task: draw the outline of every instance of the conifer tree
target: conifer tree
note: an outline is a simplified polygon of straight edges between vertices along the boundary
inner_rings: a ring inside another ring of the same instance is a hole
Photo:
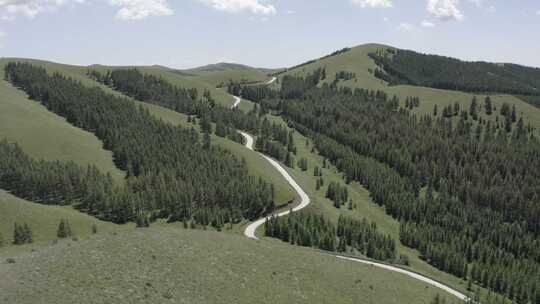
[[[471,116],[474,121],[478,120],[478,104],[476,96],[474,96],[471,103],[469,111],[469,115]]]
[[[69,237],[69,235],[67,231],[66,223],[64,219],[61,219],[57,230],[57,237],[60,238],[65,238]]]
[[[27,223],[24,223],[22,230],[23,234],[23,238],[24,242],[22,243],[28,243],[26,244],[33,243],[33,235],[32,231],[30,227]]]
[[[490,96],[486,96],[485,101],[485,109],[486,115],[492,115],[493,111],[493,107],[492,102]]]

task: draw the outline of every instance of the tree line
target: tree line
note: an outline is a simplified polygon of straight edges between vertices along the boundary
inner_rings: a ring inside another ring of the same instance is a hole
[[[323,250],[343,252],[348,252],[359,253],[371,258],[379,260],[393,260],[396,256],[396,247],[395,242],[390,236],[380,233],[374,223],[370,223],[365,219],[361,220],[356,220],[348,217],[340,216],[337,227],[323,216],[303,213],[292,213],[285,217],[270,217],[265,223],[265,235],[271,237],[275,237],[292,244],[307,247],[315,247]]]
[[[388,82],[392,85],[404,84],[430,87],[442,89],[481,93],[486,92],[493,92],[540,97],[540,69],[511,64],[498,64],[483,62],[467,62],[452,58],[442,56],[423,54],[406,50],[397,50],[390,53],[384,50],[368,54],[379,67],[375,71],[375,76]]]
[[[248,175],[246,165],[229,152],[200,139],[196,130],[173,126],[153,117],[146,108],[136,106],[132,100],[106,93],[99,88],[87,88],[80,83],[57,73],[50,75],[42,68],[23,63],[12,63],[7,64],[5,71],[6,79],[25,92],[33,99],[40,102],[51,111],[66,118],[69,123],[95,134],[104,144],[104,148],[113,151],[115,165],[127,172],[125,184],[119,186],[113,184],[110,176],[101,174],[94,168],[83,169],[71,163],[38,161],[30,159],[17,146],[3,142],[0,147],[9,153],[0,153],[1,175],[4,187],[23,197],[44,203],[73,204],[78,208],[100,218],[118,223],[134,221],[139,215],[166,218],[171,221],[187,219],[206,219],[208,223],[237,222],[244,218],[253,219],[274,210],[274,190],[272,185]]]

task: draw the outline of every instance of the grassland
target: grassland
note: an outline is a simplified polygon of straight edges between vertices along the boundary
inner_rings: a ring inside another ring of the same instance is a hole
[[[250,241],[239,235],[206,231],[183,230],[159,227],[115,233],[100,233],[82,241],[62,241],[55,245],[13,256],[0,250],[0,291],[0,301],[7,303],[185,303],[410,303],[429,303],[438,290],[404,276],[372,267],[341,260],[311,250],[279,243]],[[16,263],[10,264],[5,262],[8,257],[13,257]]]
[[[417,96],[421,99],[420,107],[413,110],[414,113],[423,114],[432,114],[436,103],[440,113],[445,106],[452,105],[456,102],[460,103],[462,109],[468,109],[472,100],[475,95],[461,92],[406,85],[389,86],[383,81],[375,77],[370,70],[373,71],[376,67],[376,63],[367,55],[378,50],[392,48],[388,46],[377,44],[367,44],[352,48],[349,52],[319,60],[314,63],[291,70],[279,76],[280,79],[285,75],[304,75],[318,68],[326,68],[327,78],[324,82],[329,83],[334,82],[336,73],[342,71],[352,72],[356,74],[356,79],[345,81],[341,81],[340,85],[355,88],[361,88],[373,90],[382,90],[386,92],[391,96],[396,95],[404,105],[405,98],[409,96]],[[535,129],[540,130],[540,109],[531,105],[516,97],[510,95],[492,94],[491,98],[496,109],[500,109],[501,105],[505,102],[511,105],[515,105],[518,114],[522,114],[525,122],[529,122]],[[482,113],[480,115],[486,119],[494,120],[496,115],[487,116]],[[478,93],[477,97],[481,104],[486,96]]]
[[[216,87],[229,81],[240,82],[244,83],[251,82],[263,82],[268,80],[269,78],[266,74],[258,70],[252,69],[247,69],[243,70],[231,70],[225,71],[207,72],[196,75],[189,78],[197,81],[204,82]]]
[[[58,225],[61,219],[68,219],[74,235],[78,238],[85,238],[92,234],[91,228],[94,223],[97,227],[99,233],[104,232],[120,231],[126,229],[128,226],[121,226],[106,222],[101,221],[91,216],[79,212],[68,206],[51,206],[34,203],[18,198],[0,189],[0,232],[3,236],[7,246],[10,242],[13,234],[13,226],[15,222],[20,223],[28,223],[32,230],[35,244],[20,246],[13,246],[9,250],[30,250],[35,247],[40,247],[45,244],[49,244],[51,241],[56,239],[56,234]]]

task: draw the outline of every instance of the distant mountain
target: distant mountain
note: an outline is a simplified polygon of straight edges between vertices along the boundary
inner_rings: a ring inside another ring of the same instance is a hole
[[[185,70],[181,70],[182,72],[190,74],[201,74],[222,72],[233,71],[256,71],[261,72],[267,74],[275,72],[280,69],[259,68],[253,67],[246,65],[234,63],[229,63],[223,62],[221,63],[211,64],[203,66]]]

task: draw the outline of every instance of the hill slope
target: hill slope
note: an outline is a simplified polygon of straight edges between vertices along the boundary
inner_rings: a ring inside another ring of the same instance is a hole
[[[86,237],[91,234],[92,225],[96,223],[99,233],[103,232],[118,231],[126,228],[125,227],[106,222],[101,221],[91,216],[79,212],[70,207],[53,206],[34,203],[15,197],[0,189],[0,232],[3,236],[6,244],[11,242],[13,231],[13,226],[15,222],[20,224],[24,223],[28,223],[32,230],[34,241],[39,245],[56,239],[56,234],[58,225],[61,219],[67,219],[75,236],[79,237]],[[18,250],[19,248],[12,247],[13,250]]]
[[[161,77],[174,84],[188,89],[191,88],[195,88],[202,93],[205,90],[209,90],[216,101],[226,106],[232,105],[234,101],[231,95],[227,94],[225,91],[216,89],[215,87],[204,82],[201,82],[191,78],[182,73],[176,73],[169,68],[158,66],[114,66],[92,65],[91,68],[103,72],[114,69],[123,68],[136,68],[153,75]],[[0,63],[2,66],[6,63],[12,61],[18,61],[27,62],[44,67],[49,71],[54,72],[55,71],[80,81],[85,84],[93,81],[85,76],[89,67],[69,65],[39,60],[18,58],[1,58]]]
[[[395,95],[400,98],[402,105],[407,97],[412,96],[420,97],[420,106],[412,112],[431,115],[436,104],[441,111],[444,106],[452,105],[456,102],[460,103],[462,109],[469,109],[473,96],[477,96],[479,101],[483,101],[486,94],[476,94],[410,85],[390,85],[386,82],[374,76],[374,72],[378,67],[376,63],[368,54],[372,53],[396,49],[391,47],[379,44],[368,44],[358,46],[332,56],[328,56],[291,69],[279,75],[280,80],[286,75],[299,75],[304,76],[319,68],[325,68],[327,77],[323,82],[330,84],[336,79],[336,73],[344,71],[356,74],[352,79],[339,81],[337,85],[355,88],[361,88],[373,90],[382,90],[391,95]],[[503,103],[515,105],[517,114],[522,114],[525,122],[529,122],[535,129],[540,129],[540,109],[512,95],[494,93],[490,95],[495,109],[500,109]],[[480,113],[484,119],[495,120],[495,114],[490,117]]]
[[[45,107],[34,101],[29,100],[25,94],[18,90],[2,79],[0,83],[0,139],[4,138],[11,142],[17,142],[26,153],[35,158],[49,160],[73,161],[82,166],[94,164],[103,172],[110,172],[114,179],[120,182],[124,177],[125,173],[114,166],[112,152],[104,150],[102,142],[94,135],[71,125],[63,118],[49,111]],[[0,69],[3,73],[5,61],[0,61]]]
[[[207,83],[213,86],[221,86],[227,82],[230,81],[245,83],[262,82],[266,81],[270,78],[266,75],[273,70],[255,68],[241,64],[229,63],[220,63],[216,64],[212,64],[192,69],[180,71],[178,72],[194,75],[190,78],[194,80]]]
[[[101,303],[105,302],[126,303],[162,303],[166,302],[199,303],[413,303],[428,303],[438,291],[401,275],[346,261],[339,260],[331,256],[274,242],[260,242],[250,241],[240,236],[223,233],[159,228],[152,228],[115,234],[98,234],[87,240],[76,242],[64,241],[48,248],[15,256],[15,264],[4,263],[6,256],[0,252],[0,272],[4,274],[0,280],[1,297],[4,302],[31,303],[39,302],[52,303]]]

